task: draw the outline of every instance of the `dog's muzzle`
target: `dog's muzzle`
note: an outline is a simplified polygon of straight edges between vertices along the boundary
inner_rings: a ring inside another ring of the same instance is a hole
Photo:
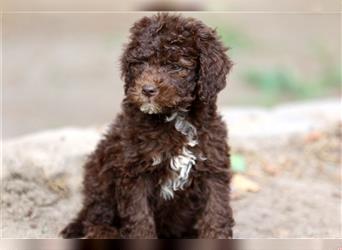
[[[150,103],[145,103],[140,106],[140,110],[144,113],[151,114],[157,114],[161,112],[161,108],[156,104]]]

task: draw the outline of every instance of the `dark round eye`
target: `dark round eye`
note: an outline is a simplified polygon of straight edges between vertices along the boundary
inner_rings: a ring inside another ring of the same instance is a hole
[[[173,72],[177,72],[182,70],[184,69],[180,66],[175,64],[173,65],[171,65],[171,71]]]
[[[140,74],[143,71],[144,67],[143,68],[144,64],[143,62],[133,62],[135,63],[131,63],[129,67],[129,68],[131,71],[132,72],[136,74]]]
[[[132,61],[131,66],[141,66],[145,63],[142,61],[140,62],[133,62]]]

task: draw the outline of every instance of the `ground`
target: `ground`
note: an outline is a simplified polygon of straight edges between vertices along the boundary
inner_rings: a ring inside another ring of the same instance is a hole
[[[340,100],[328,100],[316,102],[294,104],[268,109],[237,108],[222,110],[223,117],[229,125],[234,177],[232,188],[232,203],[236,224],[234,231],[234,238],[266,238],[341,237],[341,180],[340,157],[341,123],[339,116]],[[66,128],[38,133],[5,141],[3,155],[1,208],[3,217],[2,234],[4,238],[58,238],[58,233],[79,210],[81,202],[81,193],[82,165],[88,153],[92,151],[106,126],[95,128]]]

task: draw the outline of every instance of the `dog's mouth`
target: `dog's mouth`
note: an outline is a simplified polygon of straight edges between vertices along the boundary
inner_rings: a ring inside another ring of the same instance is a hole
[[[147,102],[149,103],[143,103],[140,107],[140,111],[144,112],[142,113],[151,114],[157,114],[161,113],[162,109],[161,108],[158,104]]]

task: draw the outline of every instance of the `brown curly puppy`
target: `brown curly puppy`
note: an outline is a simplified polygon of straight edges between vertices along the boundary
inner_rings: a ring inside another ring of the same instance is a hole
[[[226,127],[217,112],[216,101],[218,92],[226,86],[226,76],[232,65],[225,53],[226,49],[218,39],[216,32],[197,20],[169,14],[158,14],[151,17],[144,17],[131,28],[130,40],[121,59],[126,96],[123,101],[123,112],[118,116],[85,165],[84,194],[83,208],[78,215],[60,234],[65,238],[85,237],[90,238],[232,238],[233,214],[229,202],[230,166]]]

